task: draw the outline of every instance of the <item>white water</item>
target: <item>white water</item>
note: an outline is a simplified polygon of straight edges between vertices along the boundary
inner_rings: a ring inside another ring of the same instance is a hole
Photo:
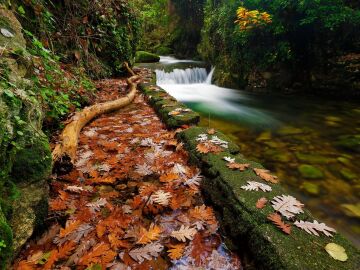
[[[248,100],[249,97],[237,90],[227,88],[219,87],[211,83],[215,68],[208,74],[205,68],[189,68],[187,69],[175,69],[171,72],[166,72],[163,70],[156,70],[157,80],[157,84],[178,100],[187,103],[196,103],[202,112],[211,113],[221,116],[231,117],[244,122],[250,122],[253,124],[265,125],[274,124],[276,121],[266,112],[241,104],[241,101]],[[176,59],[170,60],[175,63]],[[184,60],[176,60],[179,61],[186,61]]]

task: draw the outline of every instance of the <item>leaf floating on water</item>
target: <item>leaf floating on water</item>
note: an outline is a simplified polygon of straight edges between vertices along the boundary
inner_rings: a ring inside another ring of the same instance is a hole
[[[259,199],[256,204],[256,208],[261,209],[265,207],[267,202],[269,201],[264,197],[263,197]]]
[[[257,191],[261,190],[265,192],[269,192],[272,191],[272,188],[269,186],[268,185],[253,181],[247,181],[247,185],[242,186],[241,188],[248,191]]]
[[[336,260],[342,261],[343,262],[347,261],[348,257],[347,253],[346,255],[346,250],[341,246],[337,244],[333,243],[330,243],[325,246],[325,249],[330,256]]]
[[[297,214],[303,213],[302,209],[304,205],[295,198],[289,195],[283,195],[279,196],[275,196],[271,202],[274,209],[276,211],[280,212],[284,217],[288,218],[288,219],[293,217]]]
[[[255,168],[253,169],[257,176],[258,176],[264,180],[265,181],[273,183],[278,183],[278,177],[270,174],[270,170]]]
[[[322,232],[323,233],[327,236],[331,237],[334,236],[330,233],[336,233],[336,230],[330,227],[329,227],[324,223],[319,223],[318,221],[314,220],[314,223],[300,220],[295,222],[294,225],[306,231],[307,233],[319,236],[318,232]]]
[[[177,231],[175,231],[171,232],[171,236],[182,242],[186,242],[186,239],[191,240],[192,240],[194,236],[197,232],[197,230],[188,226],[181,225],[181,228]]]
[[[280,229],[285,233],[288,234],[290,234],[291,230],[291,225],[283,222],[280,215],[276,213],[272,213],[266,218],[269,219],[271,221]]]

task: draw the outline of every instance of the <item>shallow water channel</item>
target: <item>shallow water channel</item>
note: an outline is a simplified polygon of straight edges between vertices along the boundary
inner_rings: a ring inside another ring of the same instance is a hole
[[[360,108],[360,104],[356,103],[310,97],[288,96],[280,96],[264,94],[252,94],[248,92],[218,87],[211,83],[212,72],[205,69],[204,63],[186,60],[180,60],[170,57],[161,57],[160,63],[143,65],[157,71],[157,83],[172,95],[202,115],[201,125],[208,126],[221,130],[239,145],[242,153],[248,158],[259,162],[279,176],[285,188],[304,202],[316,218],[335,228],[344,234],[356,245],[360,248]]]

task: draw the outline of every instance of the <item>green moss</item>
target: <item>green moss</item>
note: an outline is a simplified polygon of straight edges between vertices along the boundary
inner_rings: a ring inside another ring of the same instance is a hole
[[[360,134],[356,135],[348,135],[340,136],[337,142],[336,143],[337,146],[349,151],[356,152],[360,153]]]
[[[160,61],[160,57],[158,55],[151,53],[143,51],[137,51],[135,55],[135,62],[138,63],[147,63],[158,62]]]
[[[157,48],[156,49],[156,54],[165,56],[168,55],[173,54],[173,50],[170,48],[165,46],[161,46]]]
[[[49,144],[48,140],[44,137],[37,137],[31,144],[27,145],[17,153],[14,162],[11,175],[15,182],[30,181],[36,181],[47,178],[51,171],[51,153]]]
[[[12,231],[9,225],[8,224],[6,219],[0,207],[0,241],[4,241],[6,247],[1,248],[0,253],[0,268],[5,270],[5,266],[7,259],[11,258],[12,256],[12,248],[13,238]]]

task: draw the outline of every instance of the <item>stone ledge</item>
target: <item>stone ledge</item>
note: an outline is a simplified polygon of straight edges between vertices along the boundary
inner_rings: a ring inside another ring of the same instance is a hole
[[[196,125],[200,121],[200,117],[198,113],[192,111],[184,113],[177,115],[169,115],[170,112],[178,108],[188,109],[184,104],[179,102],[165,91],[165,90],[153,84],[149,83],[143,83],[138,86],[142,91],[150,104],[155,110],[158,115],[166,125],[170,128],[177,128],[186,125]]]

